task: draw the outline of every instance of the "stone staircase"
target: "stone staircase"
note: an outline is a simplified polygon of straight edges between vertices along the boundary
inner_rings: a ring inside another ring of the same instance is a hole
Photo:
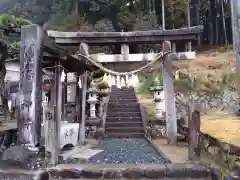
[[[133,87],[124,87],[120,89],[115,86],[113,86],[110,95],[110,97],[108,105],[107,116],[105,130],[105,137],[112,138],[143,138],[144,136],[144,129],[139,105],[136,97],[135,92]]]

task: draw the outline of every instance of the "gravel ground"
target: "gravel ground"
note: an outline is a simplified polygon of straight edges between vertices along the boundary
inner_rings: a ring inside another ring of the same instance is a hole
[[[127,164],[148,163],[164,163],[164,159],[156,152],[147,140],[143,139],[104,139],[99,149],[103,149],[104,151],[90,158],[88,162],[92,164]]]
[[[6,173],[0,173],[0,180],[33,180],[33,175],[21,174]]]

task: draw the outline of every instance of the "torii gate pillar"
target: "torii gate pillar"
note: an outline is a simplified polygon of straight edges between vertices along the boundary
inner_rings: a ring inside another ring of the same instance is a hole
[[[164,54],[163,59],[163,74],[164,94],[165,103],[166,115],[166,126],[168,142],[170,144],[175,144],[177,141],[177,126],[176,109],[175,105],[174,86],[174,81],[172,64],[171,49],[171,45],[170,41],[164,41],[163,43],[162,50]]]

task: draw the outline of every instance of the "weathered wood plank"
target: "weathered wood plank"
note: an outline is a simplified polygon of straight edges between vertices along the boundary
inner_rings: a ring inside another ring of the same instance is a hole
[[[173,72],[173,68],[172,63],[171,54],[168,54],[164,56],[163,63],[163,76],[164,90],[164,94],[166,113],[166,124],[168,143],[171,144],[175,144],[177,141],[177,123],[176,112],[175,101],[174,92],[173,79],[174,81]],[[171,44],[169,41],[165,41],[163,44],[163,52],[170,52],[171,50]]]
[[[90,57],[95,60],[102,63],[121,62],[138,62],[145,61],[143,62],[150,61],[154,61],[156,58],[158,54],[156,53],[140,53],[138,54],[129,54],[126,56],[122,54],[91,54]],[[196,58],[196,52],[194,51],[190,52],[187,52],[171,53],[171,58],[173,61],[178,60],[192,60]],[[73,55],[73,57],[77,58],[78,56],[81,57],[80,54],[78,55]]]
[[[81,111],[81,121],[79,128],[79,144],[83,144],[85,141],[85,129],[86,113],[86,103],[87,87],[87,73],[86,71],[82,77],[82,101],[81,108],[82,106]]]
[[[187,41],[196,39],[197,35],[203,31],[203,26],[194,26],[196,27],[186,28],[175,29],[167,30],[156,30],[144,31],[122,32],[67,32],[51,31],[47,31],[49,37],[55,38],[55,42],[57,43],[66,45],[77,44],[84,42],[88,44],[100,44],[123,43],[121,44],[128,43],[132,43],[136,42],[141,43],[154,43],[166,40],[173,41],[181,40],[185,40]]]
[[[54,108],[54,118],[53,132],[54,139],[52,153],[51,163],[55,165],[58,164],[58,158],[60,154],[60,127],[62,116],[62,89],[61,74],[63,69],[62,66],[61,67],[59,62],[58,65],[55,70],[54,86],[51,96],[52,94],[52,101]]]
[[[85,141],[85,129],[86,113],[86,103],[87,87],[87,81],[88,79],[87,70],[82,77],[82,81],[81,79],[82,85],[82,105],[81,120],[81,124],[79,121],[79,133],[78,138],[79,144],[83,144]],[[89,56],[88,45],[84,43],[81,43],[79,49],[80,53],[81,53],[86,56]]]
[[[43,31],[39,26],[35,25],[31,25],[22,27],[21,32],[20,57],[20,70],[21,68],[20,75],[20,115],[18,121],[19,143],[27,145],[34,147],[39,144],[40,139],[41,135],[41,123],[42,99],[42,89],[40,86],[42,79],[41,63],[43,54],[42,43],[43,45]]]
[[[162,35],[189,34],[193,34],[202,32],[203,28],[203,26],[193,26],[190,28],[186,27],[186,28],[173,29],[163,30],[157,30],[141,31],[121,32],[65,32],[50,30],[47,31],[48,36],[55,38],[56,37],[73,38],[77,38],[86,37],[91,38],[110,37],[134,37],[153,36]]]

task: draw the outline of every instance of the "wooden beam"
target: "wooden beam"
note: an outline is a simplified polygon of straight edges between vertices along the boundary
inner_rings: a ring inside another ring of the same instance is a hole
[[[156,53],[141,53],[137,54],[128,54],[126,60],[126,56],[125,56],[122,54],[91,54],[90,57],[95,60],[102,63],[121,62],[131,62],[150,61],[154,61],[158,54]],[[187,52],[171,53],[171,59],[175,61],[176,60],[192,60],[196,58],[196,54],[195,51],[191,51],[193,52]],[[77,55],[72,56],[76,58],[79,56]]]
[[[185,40],[187,41],[196,39],[197,35],[203,31],[203,26],[194,26],[196,27],[185,28],[166,30],[157,30],[143,31],[121,32],[69,32],[51,31],[47,31],[48,35],[49,36],[53,38],[54,38],[56,43],[61,44],[68,45],[79,44],[83,42],[89,44],[106,44],[113,44],[120,43],[118,44],[139,43],[154,43],[164,41],[164,40],[177,41],[181,40],[181,41]]]
[[[35,25],[31,25],[22,27],[21,32],[20,55],[20,112],[20,116],[18,117],[18,121],[19,143],[33,147],[37,146],[39,144],[41,136],[41,121],[42,101],[42,88],[40,87],[42,80],[41,62],[43,54],[42,48],[43,38],[43,31],[39,26]]]
[[[172,63],[171,54],[168,54],[164,56],[163,63],[163,73],[164,93],[165,104],[166,114],[166,124],[168,143],[171,144],[176,144],[177,140],[177,126],[176,109],[175,105],[174,88],[173,66]],[[163,44],[163,52],[170,52],[171,50],[171,44],[169,41],[165,41]]]
[[[127,57],[127,59],[125,59],[126,57],[125,58],[124,54],[94,54],[90,55],[91,58],[98,61],[99,62],[103,63],[118,62],[131,62],[148,61],[153,61],[155,59],[156,55],[157,54],[151,53],[148,53],[144,54],[128,54]]]
[[[58,37],[65,38],[80,38],[84,37],[88,38],[92,38],[109,37],[107,38],[115,37],[119,38],[138,37],[149,36],[168,35],[173,35],[177,34],[181,35],[188,34],[192,34],[201,33],[203,29],[203,26],[193,26],[189,28],[188,27],[176,29],[160,30],[162,29],[157,30],[141,31],[121,32],[76,32],[65,32],[50,30],[47,31],[48,36],[54,38]]]

